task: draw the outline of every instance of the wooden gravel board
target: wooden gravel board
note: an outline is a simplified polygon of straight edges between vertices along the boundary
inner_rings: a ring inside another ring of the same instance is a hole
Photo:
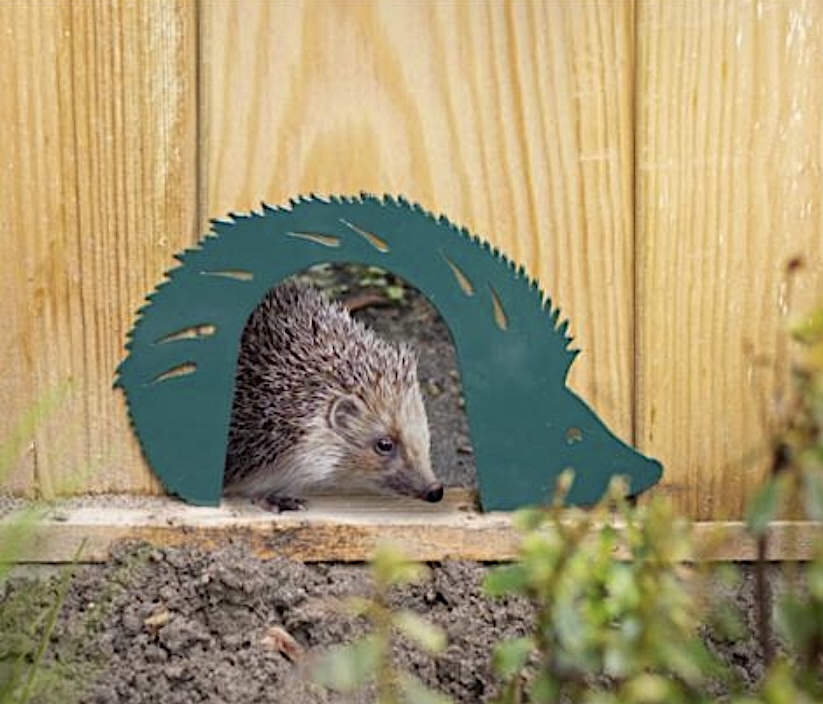
[[[112,506],[110,500],[49,508],[33,528],[27,545],[20,546],[19,561],[26,563],[58,563],[71,561],[82,543],[81,562],[103,562],[109,558],[112,547],[122,541],[144,541],[157,547],[190,546],[209,550],[240,540],[258,558],[286,557],[309,562],[326,561],[368,561],[378,543],[385,540],[399,544],[414,560],[431,561],[454,559],[488,562],[508,561],[517,556],[518,537],[508,513],[478,514],[466,492],[449,492],[443,503],[433,505],[400,499],[355,497],[345,498],[317,498],[307,511],[273,515],[243,502],[225,502],[218,508],[191,507],[170,499],[153,499],[134,505]],[[749,561],[757,558],[756,544],[740,522],[708,522],[695,524],[695,554],[701,559],[716,561]],[[806,560],[812,555],[812,542],[823,526],[809,522],[780,522],[773,524],[768,556],[770,560]],[[0,524],[15,520],[13,512],[0,520]]]

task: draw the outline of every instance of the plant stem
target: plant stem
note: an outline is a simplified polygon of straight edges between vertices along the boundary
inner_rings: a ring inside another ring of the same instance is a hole
[[[757,610],[758,635],[766,668],[770,666],[774,659],[774,652],[771,623],[771,609],[772,595],[766,572],[766,560],[768,552],[768,532],[764,532],[757,540],[757,560],[755,566],[755,586]]]
[[[69,588],[81,553],[85,545],[85,538],[78,548],[70,565],[62,571],[58,592],[55,600],[48,612],[45,628],[27,675],[20,697],[21,704],[27,704],[30,700],[35,679],[50,642],[56,623],[59,612],[67,597]]]

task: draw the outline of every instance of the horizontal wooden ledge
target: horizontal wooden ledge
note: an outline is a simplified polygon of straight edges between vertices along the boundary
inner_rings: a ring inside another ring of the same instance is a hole
[[[501,512],[477,513],[471,493],[463,490],[449,490],[442,503],[432,504],[392,497],[318,497],[311,501],[309,510],[274,515],[243,501],[225,501],[217,508],[192,507],[169,498],[144,498],[102,497],[71,500],[46,510],[29,529],[29,535],[16,553],[16,560],[25,563],[58,563],[72,561],[82,543],[81,562],[102,562],[108,560],[112,546],[121,541],[143,541],[158,547],[188,546],[211,549],[242,539],[252,554],[264,560],[280,556],[308,562],[329,561],[367,561],[380,541],[394,541],[414,560],[431,561],[454,559],[487,562],[508,561],[516,557],[519,537],[512,525],[511,514]],[[716,561],[749,561],[757,558],[757,546],[741,522],[705,522],[694,526],[695,552],[702,559]],[[821,534],[822,524],[810,522],[777,522],[773,524],[766,558],[775,561],[805,560],[811,558],[814,537]],[[0,520],[0,537],[3,525],[13,521],[20,511],[12,511]]]

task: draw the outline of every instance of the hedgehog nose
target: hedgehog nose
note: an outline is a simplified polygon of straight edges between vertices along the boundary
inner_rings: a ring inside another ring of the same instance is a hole
[[[427,502],[438,502],[442,499],[444,491],[443,486],[439,483],[434,483],[425,490],[423,497]]]

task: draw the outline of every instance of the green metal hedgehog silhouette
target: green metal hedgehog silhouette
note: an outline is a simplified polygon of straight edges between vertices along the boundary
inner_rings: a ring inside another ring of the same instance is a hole
[[[489,244],[403,199],[367,197],[301,198],[280,209],[264,205],[261,212],[213,222],[213,231],[196,246],[175,256],[181,262],[147,299],[129,336],[128,355],[118,368],[116,383],[126,394],[131,420],[148,462],[169,491],[196,505],[218,505],[221,496],[236,367],[242,331],[251,312],[271,288],[290,276],[319,263],[352,262],[382,267],[406,280],[430,300],[448,324],[457,352],[476,463],[482,509],[504,510],[551,501],[557,475],[572,467],[576,478],[565,502],[584,506],[600,500],[613,475],[626,476],[632,496],[659,482],[662,467],[616,438],[586,404],[566,386],[566,378],[577,353],[569,348],[568,321],[560,321],[559,311],[524,272]]]

